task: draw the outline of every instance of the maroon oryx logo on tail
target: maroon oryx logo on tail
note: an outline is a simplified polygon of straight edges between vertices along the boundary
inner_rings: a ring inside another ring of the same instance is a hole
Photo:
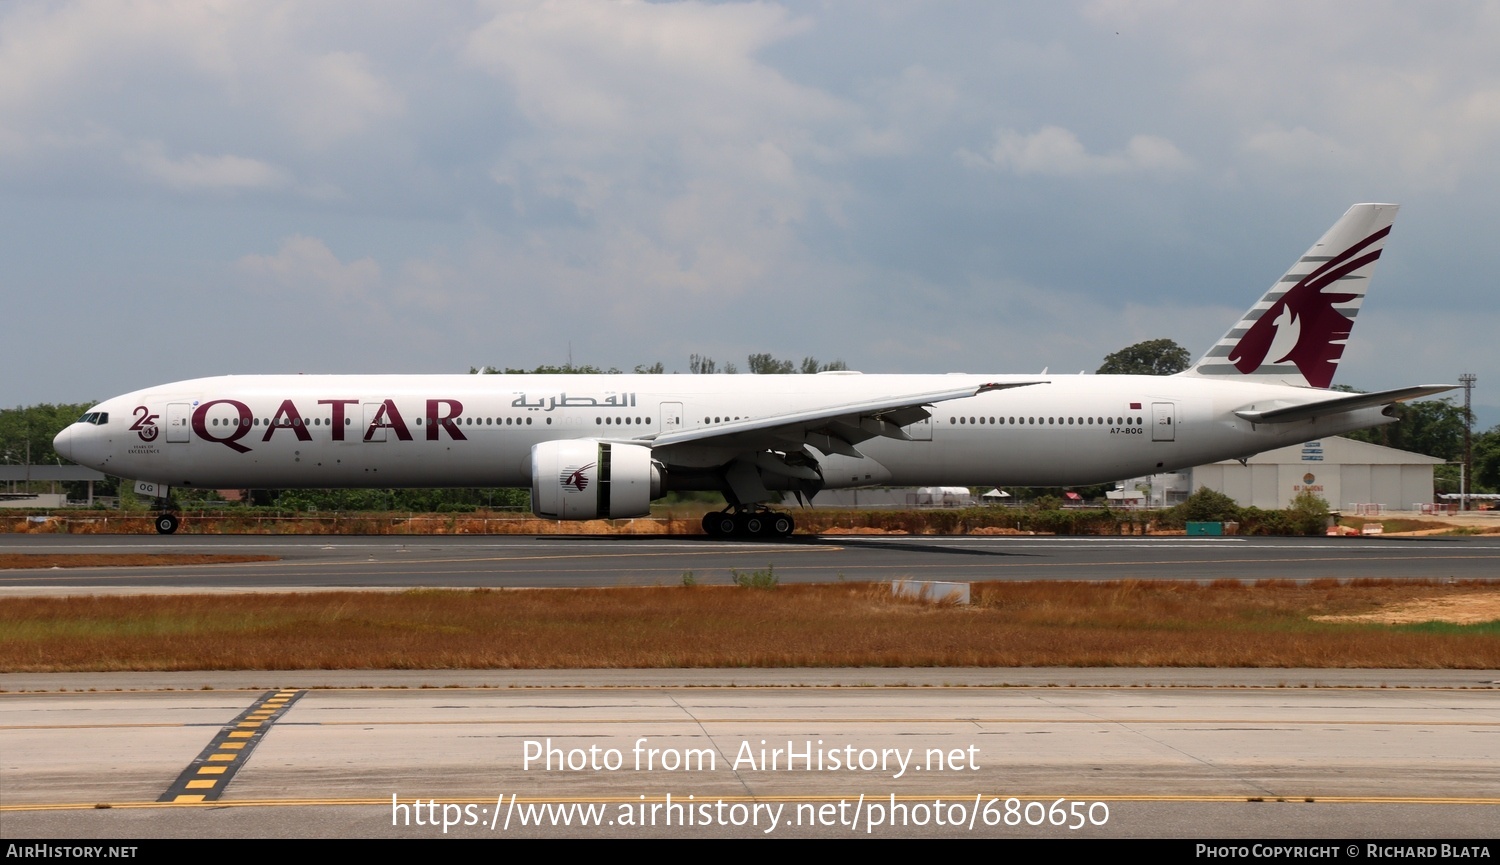
[[[1242,374],[1253,374],[1264,364],[1275,364],[1291,360],[1311,386],[1324,389],[1329,386],[1352,327],[1352,320],[1334,306],[1355,299],[1358,293],[1336,291],[1333,287],[1338,280],[1377,260],[1381,253],[1380,249],[1360,255],[1361,251],[1385,237],[1391,229],[1386,226],[1323,264],[1299,281],[1268,308],[1243,336],[1227,357]]]

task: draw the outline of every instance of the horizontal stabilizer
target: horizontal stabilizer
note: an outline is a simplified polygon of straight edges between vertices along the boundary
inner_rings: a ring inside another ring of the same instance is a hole
[[[1373,393],[1358,393],[1342,395],[1312,403],[1263,410],[1245,409],[1236,411],[1235,415],[1250,422],[1271,424],[1288,423],[1415,399],[1454,389],[1456,385],[1423,385]]]

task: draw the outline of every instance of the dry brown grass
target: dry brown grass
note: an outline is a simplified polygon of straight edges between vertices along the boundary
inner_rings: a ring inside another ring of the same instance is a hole
[[[971,607],[948,607],[893,600],[884,584],[784,586],[768,591],[719,586],[556,590],[425,590],[400,593],[338,593],[225,596],[208,595],[0,599],[0,671],[253,669],[410,669],[883,666],[1148,666],[1500,668],[1500,632],[1487,626],[1436,633],[1387,625],[1316,622],[1311,616],[1357,614],[1422,598],[1475,595],[1494,599],[1500,587],[1375,582],[1245,585],[1133,582],[1110,583],[977,583]]]

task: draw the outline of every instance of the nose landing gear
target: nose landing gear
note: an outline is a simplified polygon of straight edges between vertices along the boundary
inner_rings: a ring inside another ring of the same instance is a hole
[[[165,511],[157,516],[154,522],[157,533],[164,535],[170,535],[176,532],[180,523],[179,517],[174,514]]]
[[[795,529],[795,520],[789,515],[764,509],[713,512],[704,516],[702,524],[706,534],[713,537],[752,537],[781,538],[790,537]]]

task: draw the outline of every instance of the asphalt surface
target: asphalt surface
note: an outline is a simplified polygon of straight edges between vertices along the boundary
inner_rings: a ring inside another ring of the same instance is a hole
[[[427,687],[344,687],[339,678],[368,683],[383,674],[325,672],[212,674],[257,688],[203,691],[204,674],[157,675],[156,689],[112,692],[88,689],[122,682],[100,675],[0,678],[0,779],[6,794],[0,818],[6,837],[852,837],[1490,838],[1500,809],[1500,672],[1319,671],[1310,687],[1308,671],[1201,671],[1228,681],[1242,676],[1252,687],[1094,685],[1158,671],[822,671],[613,671],[490,673],[494,687],[453,687],[484,673],[427,673]],[[995,685],[1018,675],[1034,684]]]
[[[94,838],[517,837],[1018,837],[1320,839],[1489,839],[1500,817],[1500,671],[1342,670],[1114,670],[269,671],[201,673],[0,674],[0,837]],[[368,588],[673,584],[690,570],[699,583],[729,582],[733,572],[773,567],[782,582],[892,579],[1492,579],[1500,575],[1500,537],[1327,539],[962,537],[952,538],[827,537],[768,543],[673,538],[80,536],[0,535],[0,552],[168,552],[272,554],[280,562],[199,567],[0,571],[0,594]],[[906,754],[924,769],[830,767],[832,752],[845,756]],[[765,768],[762,749],[823,754],[817,768]],[[713,753],[715,765],[633,767],[638,745],[661,760]],[[528,747],[577,766],[528,764]],[[581,763],[593,754],[631,762],[616,769]],[[217,799],[178,801],[209,789]]]
[[[236,589],[466,587],[549,587],[678,584],[687,573],[700,584],[732,583],[734,573],[772,568],[781,583],[874,581],[903,578],[964,581],[1165,579],[1169,580],[1374,578],[1381,579],[1500,579],[1500,536],[1383,538],[989,537],[898,537],[850,536],[798,537],[789,542],[725,541],[705,538],[565,536],[356,537],[338,536],[79,536],[0,535],[0,553],[242,553],[278,555],[279,562],[159,568],[108,568],[0,571],[0,593],[54,591],[62,587],[144,587],[152,589]]]

